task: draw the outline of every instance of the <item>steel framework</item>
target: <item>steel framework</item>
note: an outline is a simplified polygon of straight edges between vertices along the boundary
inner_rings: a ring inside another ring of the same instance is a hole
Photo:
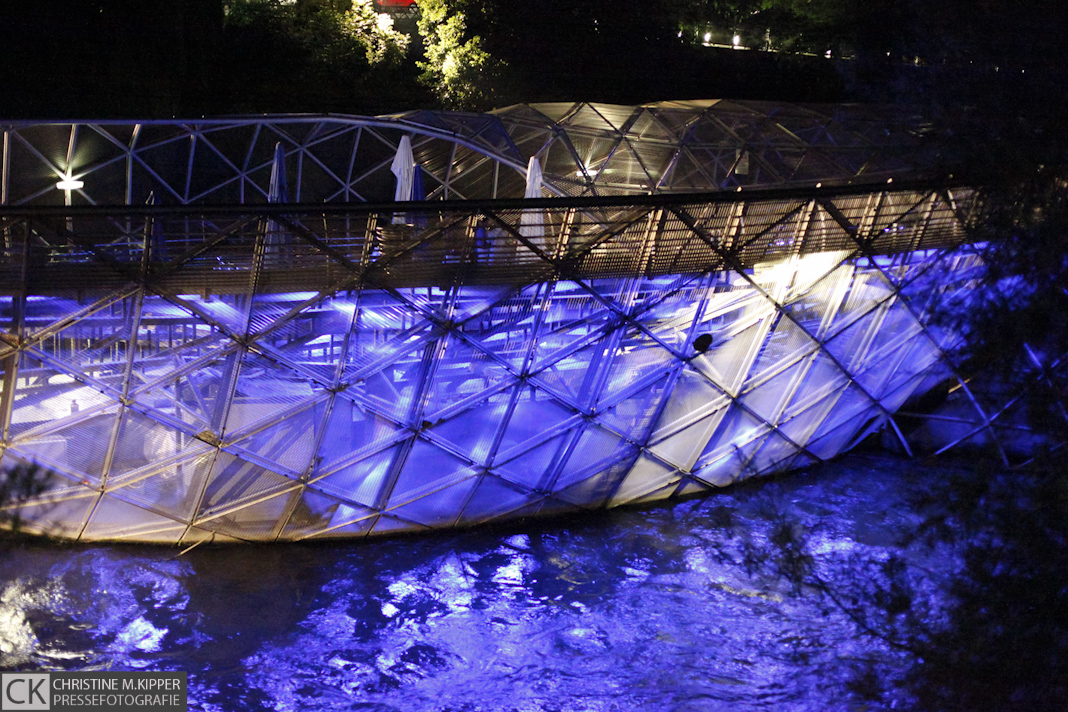
[[[182,542],[350,537],[471,524],[502,518],[602,507],[693,493],[833,457],[884,425],[910,447],[893,414],[913,397],[955,376],[943,354],[956,337],[930,324],[931,300],[967,289],[983,267],[964,229],[977,210],[974,190],[918,180],[894,154],[911,133],[879,145],[841,127],[833,111],[706,102],[633,107],[578,105],[515,107],[487,116],[424,113],[385,118],[277,117],[183,124],[49,124],[5,127],[0,276],[0,468],[38,463],[56,474],[46,494],[14,505],[32,530],[84,540]],[[393,195],[389,161],[406,132],[430,183],[427,202],[360,203]],[[525,162],[533,154],[546,165],[545,199],[522,200]],[[270,173],[294,176],[292,203],[278,204],[270,189]],[[993,434],[996,425],[957,378],[958,391],[977,408],[969,426]],[[806,171],[818,164],[824,175],[818,187]],[[58,179],[79,180],[81,188],[56,189]]]

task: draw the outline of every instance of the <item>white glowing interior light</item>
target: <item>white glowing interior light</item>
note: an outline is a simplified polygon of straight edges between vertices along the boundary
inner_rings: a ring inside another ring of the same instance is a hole
[[[56,183],[56,188],[62,190],[81,190],[84,186],[84,182],[68,176]]]
[[[734,46],[738,46],[740,43],[740,35],[735,34],[732,39],[732,42]]]
[[[706,32],[703,38],[705,42],[709,42],[711,38],[711,34],[710,32]]]

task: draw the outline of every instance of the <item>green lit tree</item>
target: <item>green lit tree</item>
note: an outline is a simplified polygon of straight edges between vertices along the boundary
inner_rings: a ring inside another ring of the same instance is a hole
[[[483,109],[492,107],[495,99],[494,81],[500,70],[499,60],[492,62],[481,36],[470,32],[468,27],[466,3],[447,0],[421,0],[418,27],[424,43],[425,59],[418,65],[422,71],[420,80],[432,89],[446,107],[457,109]]]
[[[410,40],[409,36],[395,30],[393,21],[388,15],[377,13],[374,8],[372,0],[353,0],[349,9],[340,14],[340,24],[344,33],[366,49],[366,56],[370,65],[390,64],[397,65],[401,64],[407,52]]]

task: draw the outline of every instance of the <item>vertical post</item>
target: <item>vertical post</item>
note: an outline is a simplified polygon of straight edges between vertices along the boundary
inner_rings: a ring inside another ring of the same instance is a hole
[[[10,432],[11,415],[13,408],[21,349],[17,349],[2,360],[3,374],[3,390],[0,396],[0,442],[6,443]],[[21,247],[21,272],[18,285],[12,290],[12,311],[11,332],[17,343],[21,345],[24,333],[29,235],[29,220],[24,221],[24,237]]]

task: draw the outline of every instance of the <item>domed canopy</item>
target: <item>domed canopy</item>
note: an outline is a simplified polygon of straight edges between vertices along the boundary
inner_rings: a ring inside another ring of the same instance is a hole
[[[71,205],[140,205],[152,199],[159,204],[254,204],[267,202],[276,147],[281,146],[293,203],[392,201],[395,184],[390,168],[402,136],[409,135],[429,200],[523,198],[529,158],[537,157],[544,171],[544,196],[613,195],[702,192],[752,187],[882,182],[890,177],[917,178],[933,167],[933,159],[920,140],[924,124],[897,108],[836,105],[813,106],[744,101],[710,100],[627,106],[586,103],[520,104],[485,114],[439,111],[416,111],[388,116],[289,115],[165,121],[17,122],[3,124],[2,205],[63,205],[69,196]],[[57,189],[57,182],[70,178],[83,184],[70,190]]]

